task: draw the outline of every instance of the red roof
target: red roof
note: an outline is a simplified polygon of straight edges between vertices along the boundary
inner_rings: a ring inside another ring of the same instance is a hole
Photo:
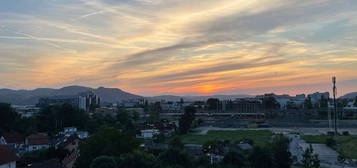
[[[27,137],[26,140],[26,145],[49,145],[50,143],[49,137],[45,134],[41,133],[36,133],[38,134],[33,134]]]
[[[6,143],[11,144],[23,144],[24,142],[24,140],[25,136],[19,133],[15,132],[10,132],[6,133],[3,133],[2,135],[5,139]]]
[[[15,153],[11,150],[10,149],[10,148],[4,145],[0,145],[0,165],[1,165],[13,162],[18,160],[18,158]]]

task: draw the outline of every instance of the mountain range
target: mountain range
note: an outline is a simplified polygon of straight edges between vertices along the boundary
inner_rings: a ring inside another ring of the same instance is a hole
[[[32,90],[20,90],[4,89],[0,89],[0,102],[10,103],[17,105],[35,105],[38,101],[39,98],[60,95],[76,95],[82,92],[92,91],[102,99],[100,101],[110,103],[117,102],[122,100],[137,99],[145,99],[149,101],[159,101],[163,100],[172,101],[180,101],[181,98],[185,101],[205,101],[209,98],[217,98],[221,100],[233,100],[237,98],[255,97],[251,95],[221,95],[199,96],[185,96],[165,95],[146,97],[129,93],[117,88],[108,88],[100,87],[95,89],[93,88],[81,86],[68,86],[59,89],[45,88],[40,88]],[[354,98],[357,96],[357,92],[352,92],[340,97],[343,98]]]
[[[121,90],[117,88],[108,88],[100,87],[96,89],[88,87],[80,86],[68,86],[59,89],[45,88],[40,88],[32,90],[20,90],[4,89],[0,89],[0,102],[10,103],[16,105],[34,105],[38,103],[39,98],[44,97],[54,96],[61,95],[76,95],[82,92],[92,91],[102,99],[100,101],[110,103],[117,102],[122,100],[137,99],[145,99],[149,101],[159,101],[163,100],[172,101],[180,101],[181,98],[185,101],[204,101],[210,98],[217,98],[223,100],[233,99],[245,97],[254,97],[250,95],[223,95],[201,96],[183,96],[165,95],[149,97],[146,97],[129,93]]]
[[[96,89],[80,86],[69,86],[62,88],[58,89],[44,88],[40,88],[32,90],[18,90],[4,89],[0,89],[0,102],[4,102],[13,104],[18,105],[33,105],[37,103],[39,98],[52,96],[59,95],[76,95],[82,92],[92,91],[100,97],[102,102],[117,102],[123,100],[134,99],[138,99],[143,97],[138,95],[137,95],[126,92],[116,88],[108,88],[100,87]]]
[[[353,92],[346,94],[340,98],[344,98],[355,99],[357,96],[357,92]]]

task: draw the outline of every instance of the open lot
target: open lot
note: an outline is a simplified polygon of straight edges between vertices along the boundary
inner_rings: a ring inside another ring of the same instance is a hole
[[[355,135],[351,136],[335,136],[334,138],[337,144],[337,145],[335,148],[335,150],[341,154],[342,154],[349,158],[356,159],[357,159],[357,136]],[[323,135],[306,135],[302,137],[307,143],[325,144],[326,140],[331,136]]]
[[[190,144],[204,144],[207,142],[215,140],[223,140],[238,141],[244,139],[249,139],[253,140],[254,144],[255,145],[259,146],[263,146],[269,142],[273,134],[271,131],[265,130],[234,130],[228,131],[211,130],[213,131],[209,131],[205,134],[193,134],[193,133],[181,136],[183,143]]]

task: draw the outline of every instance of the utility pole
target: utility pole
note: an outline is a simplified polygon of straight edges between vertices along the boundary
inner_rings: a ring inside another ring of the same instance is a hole
[[[337,107],[336,96],[337,92],[336,83],[336,77],[334,77],[336,76],[332,77],[333,89],[333,95],[334,111],[334,121],[335,135],[338,135],[337,124]]]

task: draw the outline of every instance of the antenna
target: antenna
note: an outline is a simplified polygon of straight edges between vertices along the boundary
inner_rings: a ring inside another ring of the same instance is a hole
[[[334,77],[336,76],[332,77],[333,89],[333,96],[334,112],[334,121],[335,135],[339,134],[338,133],[337,126],[337,121],[338,117],[337,110],[336,93],[337,95],[336,81],[336,77]]]

